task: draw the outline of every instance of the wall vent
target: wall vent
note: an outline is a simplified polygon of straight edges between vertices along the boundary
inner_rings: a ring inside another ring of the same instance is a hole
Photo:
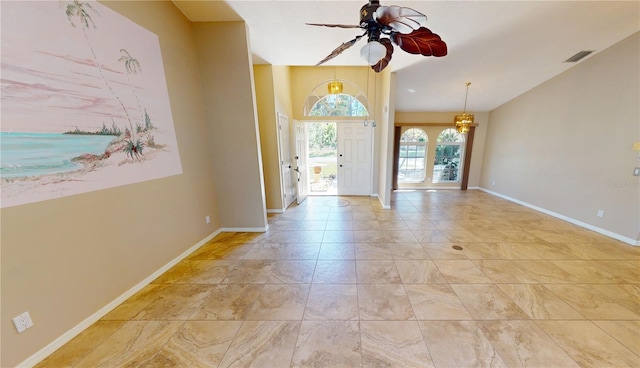
[[[572,56],[566,60],[564,61],[567,62],[573,62],[571,63],[577,62],[582,59],[594,52],[593,50],[590,50],[586,51],[581,51]]]

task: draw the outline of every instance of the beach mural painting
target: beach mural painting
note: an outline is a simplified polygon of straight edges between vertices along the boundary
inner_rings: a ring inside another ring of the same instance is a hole
[[[1,67],[0,178],[0,203],[3,208],[83,193],[181,174],[182,170],[172,117],[159,41],[156,35],[103,5],[93,1],[1,1],[1,34],[2,52]]]

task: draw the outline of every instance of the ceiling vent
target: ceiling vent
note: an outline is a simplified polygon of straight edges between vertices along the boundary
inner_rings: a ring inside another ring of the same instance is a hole
[[[572,56],[566,60],[564,61],[566,62],[570,62],[572,63],[577,62],[582,59],[594,52],[593,50],[588,50],[590,51],[581,51]]]

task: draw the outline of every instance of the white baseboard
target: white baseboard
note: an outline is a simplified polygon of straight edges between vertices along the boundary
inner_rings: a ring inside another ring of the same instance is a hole
[[[568,222],[587,229],[626,243],[635,246],[640,246],[640,241],[615,233],[569,217],[548,210],[508,196],[479,187],[478,189],[489,194],[499,197],[524,206],[545,214],[549,215]]]
[[[391,206],[389,205],[385,205],[382,201],[382,200],[379,195],[380,194],[373,194],[371,195],[377,197],[379,202],[381,205],[383,209],[390,210],[391,208]]]
[[[82,332],[133,295],[142,289],[196,250],[222,232],[224,231],[220,229],[212,233],[154,272],[127,291],[69,330],[49,344],[34,354],[29,357],[17,366],[21,368],[31,368],[40,362]]]
[[[267,209],[266,212],[269,213],[283,213],[286,211],[283,209]]]

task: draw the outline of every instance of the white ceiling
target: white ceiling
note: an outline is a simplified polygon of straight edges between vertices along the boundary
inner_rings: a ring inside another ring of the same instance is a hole
[[[465,82],[471,82],[467,107],[468,112],[488,112],[577,64],[563,62],[581,50],[596,51],[581,62],[640,30],[640,1],[415,1],[381,0],[381,5],[397,5],[412,8],[428,16],[427,27],[442,37],[448,47],[448,56],[438,58],[407,54],[396,46],[390,66],[391,70],[397,73],[396,111],[461,111],[464,104]],[[303,1],[296,0],[262,1],[235,0],[227,1],[190,1],[174,0],[175,5],[193,22],[244,20],[248,24],[254,64],[303,66],[314,65],[339,45],[362,33],[360,29],[346,29],[308,26],[304,23],[325,23],[358,24],[360,8],[367,0],[351,0],[333,1],[325,0]],[[333,66],[365,65],[358,52],[365,43],[365,39],[324,65]]]

